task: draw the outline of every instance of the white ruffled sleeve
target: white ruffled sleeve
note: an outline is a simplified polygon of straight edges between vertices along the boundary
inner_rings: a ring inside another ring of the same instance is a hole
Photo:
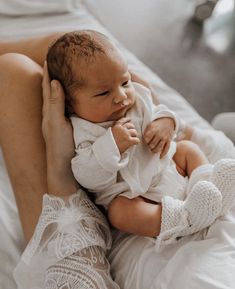
[[[78,192],[65,199],[49,195],[44,195],[42,212],[34,234],[23,254],[21,259],[14,272],[14,276],[19,289],[112,289],[118,289],[119,287],[112,279],[110,273],[110,266],[105,256],[106,252],[111,246],[111,235],[108,223],[100,212],[81,189]]]

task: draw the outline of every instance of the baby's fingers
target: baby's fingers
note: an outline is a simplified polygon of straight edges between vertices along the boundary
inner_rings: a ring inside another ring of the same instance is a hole
[[[140,139],[137,137],[131,137],[130,141],[131,145],[136,145],[140,143]]]
[[[168,141],[165,145],[160,155],[160,158],[163,158],[168,152],[170,147],[171,141]]]
[[[128,131],[131,137],[137,137],[138,133],[136,129],[129,129]]]
[[[149,146],[152,152],[155,153],[161,153],[165,145],[165,141],[161,140],[156,146],[152,148],[153,147]]]
[[[147,145],[149,145],[151,141],[152,141],[155,136],[154,132],[151,130],[146,129],[143,136],[144,140]]]
[[[115,126],[117,124],[118,125],[122,125],[123,126],[130,122],[132,120],[128,117],[124,117],[120,119],[115,122]]]
[[[129,122],[124,123],[122,126],[128,129],[135,129],[135,127],[133,123],[129,121]]]

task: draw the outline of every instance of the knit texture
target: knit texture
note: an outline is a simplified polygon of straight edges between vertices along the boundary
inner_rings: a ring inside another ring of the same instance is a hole
[[[213,165],[209,164],[205,164],[203,165],[202,165],[193,170],[193,171],[189,179],[187,186],[186,192],[186,196],[190,193],[193,187],[197,182],[202,181],[210,181],[211,176],[213,169]]]
[[[218,161],[217,161],[214,167],[211,178],[211,183],[212,181],[217,188],[218,188],[222,195],[222,206],[221,215],[225,215],[234,204],[235,202],[235,160],[233,159],[222,159]]]
[[[158,250],[167,245],[175,242],[181,237],[195,233],[211,225],[219,215],[221,211],[222,205],[222,196],[220,192],[217,188],[213,183],[206,181],[199,181],[192,189],[189,195],[184,202],[167,196],[162,199],[162,211],[161,230],[159,235],[156,240],[156,249]]]

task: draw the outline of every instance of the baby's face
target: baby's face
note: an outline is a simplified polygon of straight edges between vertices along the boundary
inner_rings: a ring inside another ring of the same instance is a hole
[[[97,55],[92,63],[79,63],[79,65],[75,66],[75,76],[76,74],[76,69],[82,77],[84,84],[75,91],[72,106],[75,113],[80,117],[91,122],[98,123],[108,121],[115,121],[125,116],[127,111],[132,107],[135,102],[135,90],[131,81],[131,76],[128,70],[127,64],[123,58],[119,53],[113,53],[112,57],[103,54]]]

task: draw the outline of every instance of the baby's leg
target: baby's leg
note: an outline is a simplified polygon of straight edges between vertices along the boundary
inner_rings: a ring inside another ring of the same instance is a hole
[[[219,191],[212,183],[203,181],[205,182],[199,182],[194,186],[190,195],[184,202],[170,197],[164,197],[161,205],[147,200],[141,197],[131,199],[121,196],[116,197],[110,204],[108,210],[108,217],[111,224],[116,228],[122,231],[144,236],[153,237],[159,236],[160,242],[164,242],[170,239],[170,243],[179,237],[194,233],[212,224],[218,216],[221,209],[221,201],[222,197]]]
[[[141,197],[131,199],[121,196],[117,196],[110,204],[108,210],[108,217],[111,224],[116,228],[120,230],[138,235],[153,237],[157,236],[159,234],[161,225],[161,205],[147,200]]]
[[[192,143],[194,142],[184,140],[177,143],[176,150],[176,152],[173,158],[176,164],[176,167],[178,171],[181,175],[190,177],[193,171],[197,168],[203,165],[208,164],[208,161],[205,155],[196,144]]]

